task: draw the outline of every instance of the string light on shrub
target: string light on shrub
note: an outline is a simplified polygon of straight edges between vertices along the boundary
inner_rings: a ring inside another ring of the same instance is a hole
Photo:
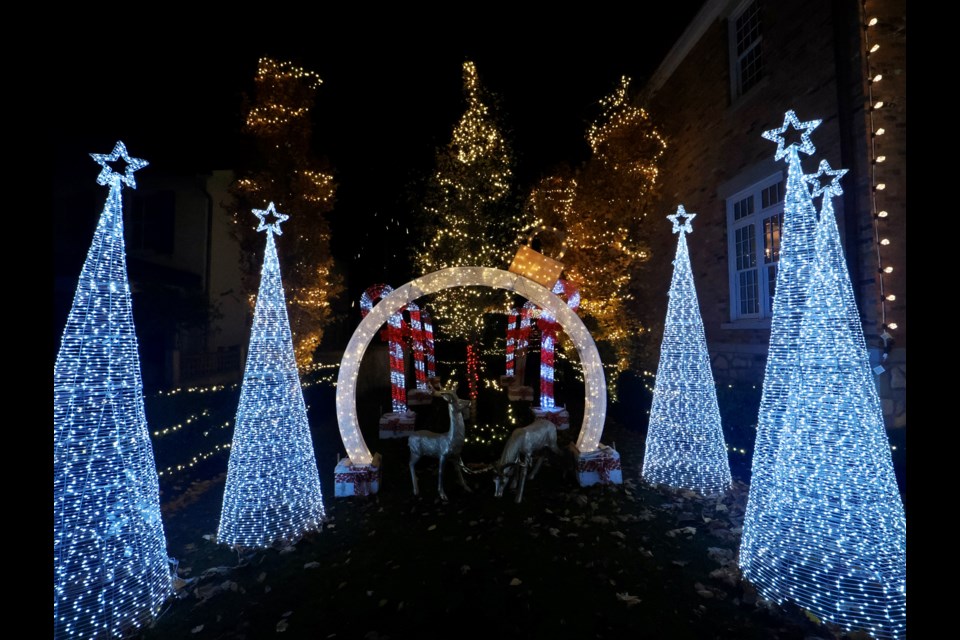
[[[257,297],[246,366],[236,418],[217,541],[235,547],[265,548],[277,543],[294,541],[307,531],[318,529],[325,517],[320,483],[306,410],[297,367],[274,237],[286,216],[277,213],[278,221],[263,223],[264,215],[275,212],[272,201],[266,211],[254,210],[267,236],[265,255]]]
[[[124,637],[150,621],[173,590],[159,505],[159,481],[144,408],[143,388],[125,256],[122,210],[122,186],[136,187],[134,172],[147,165],[146,161],[129,156],[123,142],[117,142],[111,154],[90,154],[102,168],[96,182],[110,188],[79,278],[55,364],[54,379],[54,638]]]
[[[642,475],[647,482],[696,491],[705,495],[722,493],[730,487],[732,480],[722,429],[715,388],[685,235],[692,232],[691,221],[697,214],[688,214],[681,204],[676,213],[666,217],[673,223],[673,232],[679,234],[662,343],[650,417]]]

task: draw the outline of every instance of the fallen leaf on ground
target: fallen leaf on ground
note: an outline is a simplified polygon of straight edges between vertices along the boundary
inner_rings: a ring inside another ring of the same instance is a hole
[[[463,574],[464,575],[470,571],[470,566],[465,564],[466,565],[462,565],[460,569],[462,575]]]
[[[610,534],[621,539],[626,539],[626,535],[623,533],[619,531],[611,531]]]
[[[438,527],[437,526],[436,524],[432,524],[434,525],[429,526],[427,530],[430,531],[434,530]]]
[[[626,592],[622,593],[616,593],[617,599],[625,603],[630,606],[640,603],[641,599]]]
[[[287,621],[286,620],[282,620],[277,623],[276,627],[276,631],[279,633],[284,632],[288,629],[289,625]]]
[[[201,624],[191,629],[191,633],[197,633],[203,630],[204,626],[205,625]]]
[[[509,584],[511,586],[517,586],[523,583],[522,582],[522,581],[517,578],[513,578]]]
[[[312,561],[305,564],[304,564],[303,568],[306,569],[311,569],[320,568],[321,564],[320,563],[316,561]]]

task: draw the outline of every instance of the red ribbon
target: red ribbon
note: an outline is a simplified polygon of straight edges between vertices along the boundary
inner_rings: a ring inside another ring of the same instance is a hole
[[[558,411],[556,412],[546,412],[543,417],[547,419],[559,427],[569,422],[569,416],[564,417],[560,414],[563,413]]]
[[[335,483],[350,484],[354,484],[354,495],[363,496],[371,495],[372,482],[379,482],[379,468],[365,468],[350,472],[344,473],[335,473]]]
[[[597,472],[603,484],[610,483],[609,472],[613,470],[621,470],[621,464],[620,459],[611,455],[606,455],[600,457],[585,459],[580,459],[578,463],[578,473],[583,472]]]

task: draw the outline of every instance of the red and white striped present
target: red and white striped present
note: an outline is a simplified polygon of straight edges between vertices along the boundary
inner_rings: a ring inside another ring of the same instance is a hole
[[[562,407],[547,408],[539,407],[533,407],[532,410],[536,418],[544,418],[553,422],[556,426],[557,430],[567,430],[570,426],[570,419],[568,411]]]
[[[353,465],[349,457],[339,460],[335,469],[335,497],[366,496],[375,494],[379,491],[381,455],[378,453],[374,455],[372,463],[368,465]]]
[[[390,438],[399,438],[408,436],[416,429],[416,414],[410,410],[406,412],[390,412],[382,415],[379,422],[379,436],[381,439]]]
[[[613,448],[600,444],[598,450],[590,452],[581,452],[574,447],[578,480],[580,486],[590,486],[596,484],[622,484],[622,471],[619,453]]]

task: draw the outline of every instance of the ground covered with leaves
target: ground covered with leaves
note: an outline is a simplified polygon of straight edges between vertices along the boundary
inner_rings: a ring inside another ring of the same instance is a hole
[[[368,441],[383,457],[381,493],[372,497],[333,498],[333,449],[338,439],[335,423],[314,426],[328,520],[321,532],[310,534],[291,547],[239,553],[214,542],[225,481],[225,459],[216,473],[165,488],[162,505],[170,555],[178,559],[178,594],[143,638],[251,639],[271,637],[360,639],[513,637],[536,638],[644,638],[830,639],[841,636],[795,607],[778,607],[758,598],[754,590],[741,580],[735,563],[748,487],[740,480],[723,497],[710,499],[647,485],[640,480],[644,433],[609,420],[602,441],[615,444],[622,457],[624,485],[578,487],[570,456],[550,457],[535,479],[527,483],[522,503],[514,503],[512,493],[495,499],[490,474],[467,475],[470,494],[457,484],[451,467],[445,472],[446,504],[436,495],[437,462],[424,459],[418,467],[422,496],[412,496],[405,440]],[[502,443],[471,446],[463,452],[466,462],[496,460]],[[560,434],[561,448],[570,443],[577,427]]]

